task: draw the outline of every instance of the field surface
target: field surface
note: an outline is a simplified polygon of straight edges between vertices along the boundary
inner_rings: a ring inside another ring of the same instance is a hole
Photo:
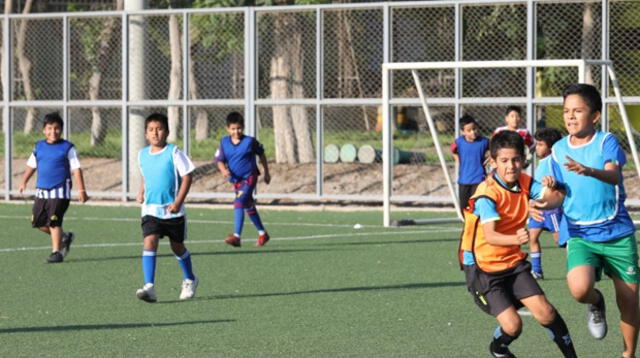
[[[159,302],[153,305],[137,300],[134,291],[142,285],[140,254],[142,250],[139,209],[132,207],[96,207],[72,203],[64,222],[65,229],[76,232],[76,241],[64,264],[44,264],[51,247],[48,237],[29,226],[30,204],[0,204],[0,268],[0,357],[489,357],[487,347],[497,322],[474,306],[455,258],[461,225],[451,224],[384,229],[379,212],[303,212],[263,210],[261,214],[273,239],[265,247],[255,248],[256,232],[246,219],[242,248],[227,247],[222,240],[232,229],[232,210],[188,208],[189,234],[187,245],[193,256],[194,271],[201,281],[195,299],[183,302],[178,300],[181,272],[164,239],[159,251],[156,285]],[[540,284],[567,321],[580,357],[619,357],[622,345],[611,281],[606,279],[598,285],[607,298],[609,334],[602,342],[590,338],[585,325],[585,308],[569,297],[564,278],[565,251],[553,247],[550,235],[542,236],[546,280]],[[559,357],[559,352],[542,328],[524,312],[524,332],[511,348],[520,357]],[[446,214],[411,213],[411,218],[441,216]],[[363,228],[353,229],[358,222]]]

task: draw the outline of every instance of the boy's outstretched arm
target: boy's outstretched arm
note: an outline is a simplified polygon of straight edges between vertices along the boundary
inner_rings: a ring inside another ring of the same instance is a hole
[[[25,189],[28,182],[32,175],[35,173],[36,169],[28,166],[25,169],[25,171],[21,181],[18,188],[18,192],[22,194]]]
[[[178,212],[183,204],[186,197],[190,189],[192,181],[192,174],[185,174],[182,178],[182,180],[177,197],[176,197],[175,201],[168,206],[168,210],[172,213]]]
[[[607,162],[604,167],[604,169],[598,169],[587,167],[568,156],[566,156],[567,161],[564,165],[567,170],[572,171],[580,175],[589,176],[593,177],[606,183],[613,185],[617,185],[621,179],[621,175],[620,170],[618,165],[612,162]]]
[[[228,168],[227,167],[225,162],[221,161],[218,160],[216,163],[219,170],[222,173],[225,178],[229,178],[231,174]]]
[[[78,168],[72,171],[75,181],[78,186],[78,192],[79,200],[83,203],[89,200],[89,196],[87,194],[83,177],[82,169]]]
[[[482,224],[483,231],[487,242],[492,245],[500,246],[504,246],[521,245],[529,241],[529,234],[527,229],[523,228],[519,229],[515,235],[508,235],[500,233],[495,231],[496,221],[490,221]]]
[[[266,184],[269,184],[271,179],[269,171],[268,164],[266,157],[263,152],[263,154],[259,155],[259,159],[263,169],[264,175],[264,180]]]

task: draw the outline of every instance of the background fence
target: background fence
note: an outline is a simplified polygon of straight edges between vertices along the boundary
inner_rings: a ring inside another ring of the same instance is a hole
[[[270,185],[259,184],[258,197],[276,200],[382,200],[382,166],[374,156],[382,141],[379,124],[381,97],[381,63],[390,62],[555,59],[613,59],[631,121],[640,129],[640,2],[629,0],[593,1],[462,1],[403,2],[312,6],[3,15],[2,20],[2,48],[7,60],[2,62],[2,184],[6,199],[16,195],[26,160],[36,141],[42,138],[40,118],[46,113],[58,110],[65,118],[65,136],[77,146],[89,192],[93,197],[134,198],[139,181],[135,152],[144,145],[142,130],[143,118],[155,110],[170,115],[171,141],[183,148],[198,166],[191,198],[231,198],[231,189],[210,161],[221,137],[226,135],[224,117],[232,110],[245,114],[247,134],[255,135],[265,146],[273,179]],[[503,124],[504,110],[508,104],[522,105],[526,126],[533,132],[542,125],[563,128],[560,91],[568,83],[577,81],[577,70],[537,68],[530,74],[524,69],[420,71],[444,148],[449,146],[458,131],[457,119],[465,112],[476,117],[485,136]],[[394,74],[393,89],[396,129],[394,143],[399,149],[394,170],[393,201],[443,202],[449,199],[409,71]],[[628,150],[607,74],[594,67],[589,79],[601,88],[606,103],[604,128],[615,133]],[[630,171],[626,182],[631,204],[640,204],[640,183]],[[356,156],[362,147],[373,148],[373,157]],[[449,154],[451,173],[455,177],[454,161]]]

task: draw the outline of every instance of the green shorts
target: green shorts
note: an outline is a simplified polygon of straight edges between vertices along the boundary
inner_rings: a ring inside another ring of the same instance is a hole
[[[603,269],[608,276],[620,278],[623,282],[633,283],[640,283],[640,270],[638,266],[638,253],[636,240],[634,234],[614,241],[604,242],[592,242],[576,237],[568,239],[567,252],[567,272],[576,266],[588,265],[594,267],[596,271],[596,281],[600,281]]]

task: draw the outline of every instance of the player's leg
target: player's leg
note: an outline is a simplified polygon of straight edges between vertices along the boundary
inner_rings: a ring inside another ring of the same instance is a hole
[[[236,247],[241,247],[241,236],[243,228],[244,222],[244,202],[247,192],[247,185],[246,180],[238,183],[234,183],[234,187],[235,197],[233,204],[234,222],[234,232],[225,238],[225,242],[230,245]]]
[[[635,357],[635,352],[637,347],[638,335],[640,324],[640,316],[638,292],[638,284],[631,283],[623,281],[617,277],[613,277],[614,284],[616,295],[616,300],[620,313],[620,328],[622,335],[624,347],[623,357]]]
[[[157,251],[159,239],[162,233],[162,229],[160,220],[148,215],[142,218],[143,244],[142,263],[142,267],[144,282],[144,286],[136,291],[136,296],[140,299],[151,303],[157,301],[154,285],[155,281],[155,275],[157,256]]]
[[[495,357],[516,357],[509,351],[509,345],[518,338],[522,330],[522,322],[521,318],[518,314],[516,308],[512,305],[503,310],[503,311],[495,316],[499,323],[499,326],[495,329],[492,340],[489,347],[491,354]]]
[[[564,357],[577,357],[572,340],[565,322],[559,313],[548,301],[544,295],[539,294],[521,299],[521,301],[530,311],[533,317],[546,329],[548,334],[563,354]]]
[[[187,236],[187,227],[185,217],[167,220],[166,224],[171,248],[179,264],[179,266],[183,274],[183,277],[181,293],[179,297],[182,301],[194,297],[196,289],[198,285],[198,280],[194,274],[192,265],[191,254],[184,244],[184,242]]]
[[[541,247],[539,242],[539,238],[543,228],[535,227],[529,227],[529,238],[530,236],[529,245],[529,254],[531,258],[532,270],[531,272],[536,279],[544,279],[542,267],[542,256]]]
[[[574,299],[581,303],[588,304],[587,311],[587,325],[591,335],[597,339],[603,339],[607,334],[606,311],[604,298],[600,291],[595,288],[595,284],[601,274],[602,263],[600,256],[596,255],[598,243],[591,243],[585,240],[578,238],[572,238],[568,240],[567,265],[568,270],[567,279],[568,288]]]

